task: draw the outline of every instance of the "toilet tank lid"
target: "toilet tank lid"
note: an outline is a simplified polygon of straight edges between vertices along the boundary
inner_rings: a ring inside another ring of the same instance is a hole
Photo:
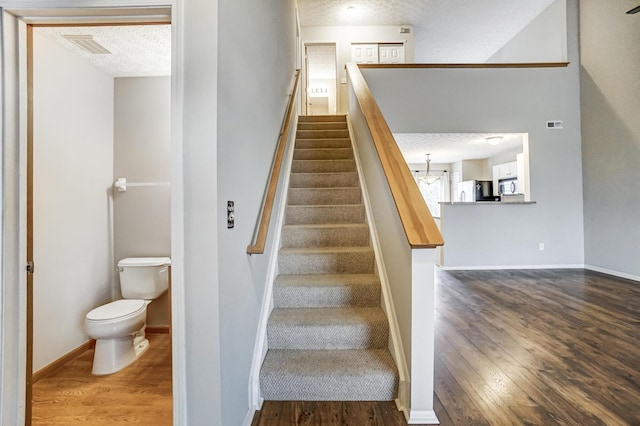
[[[133,258],[124,258],[118,262],[118,266],[122,267],[129,266],[127,267],[144,266],[152,266],[171,265],[171,259],[168,257],[145,257]]]

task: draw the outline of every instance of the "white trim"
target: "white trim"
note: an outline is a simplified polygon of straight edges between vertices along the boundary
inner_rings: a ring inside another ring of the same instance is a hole
[[[603,268],[591,265],[585,265],[584,268],[585,269],[605,274],[634,281],[640,282],[640,276]]]
[[[400,332],[388,277],[382,257],[382,250],[376,228],[371,205],[365,181],[356,141],[349,116],[347,114],[347,123],[353,150],[361,188],[363,201],[370,233],[371,243],[375,254],[376,268],[381,283],[382,295],[381,306],[387,316],[390,332],[390,351],[398,368],[399,378],[398,397],[395,402],[398,410],[403,412],[407,417],[408,413],[410,398],[409,394],[410,384],[410,379],[405,352],[402,342]]]
[[[433,411],[435,371],[435,249],[411,249],[411,346],[410,350],[411,370],[410,415],[408,421],[415,423],[414,419],[419,418],[424,423],[421,413],[432,413],[437,424],[437,420]]]
[[[418,411],[416,410],[411,412],[411,417],[407,421],[408,424],[438,424],[440,423],[434,411]]]
[[[286,143],[286,158],[284,164],[284,178],[281,183],[282,195],[278,207],[274,238],[269,255],[269,262],[266,277],[256,339],[254,347],[251,369],[249,377],[249,410],[260,410],[264,401],[260,392],[260,370],[268,349],[267,334],[267,323],[273,307],[273,285],[278,272],[278,256],[285,213],[293,156],[294,152],[296,132],[292,131]],[[298,117],[296,113],[291,123],[291,129],[297,129]],[[251,425],[252,416],[247,424],[245,419],[245,425]]]
[[[251,407],[249,407],[249,408],[242,423],[242,426],[251,426],[252,422],[253,424],[253,419],[255,416],[256,410]]]
[[[81,22],[82,17],[65,16],[66,10],[80,10],[102,16],[107,9],[118,9],[116,14],[110,18],[111,22],[118,22],[118,16],[123,16],[136,11],[129,8],[172,8],[172,130],[171,143],[172,199],[171,204],[172,250],[172,327],[174,331],[172,348],[173,382],[173,423],[178,426],[187,424],[186,400],[186,387],[185,302],[183,262],[184,258],[182,152],[183,70],[183,42],[184,20],[182,0],[86,0],[80,6],[77,1],[32,0],[28,1],[10,1],[0,3],[2,10],[13,14],[19,23],[24,16],[39,16],[52,12],[60,22]],[[26,41],[24,35],[25,24],[21,23],[20,38],[18,43],[17,60],[21,64],[18,77],[19,87],[19,100],[17,104],[5,98],[7,90],[3,89],[3,135],[7,135],[4,120],[10,114],[20,112],[19,145],[21,164],[3,164],[6,173],[11,173],[17,169],[21,179],[13,189],[18,191],[19,207],[7,214],[11,223],[7,223],[8,228],[18,229],[19,237],[17,254],[3,246],[3,268],[16,272],[17,276],[8,280],[4,274],[0,292],[5,293],[9,284],[18,286],[19,310],[3,310],[3,323],[8,319],[19,324],[17,336],[4,335],[0,355],[1,366],[0,378],[17,382],[14,389],[3,388],[0,404],[0,423],[8,420],[4,408],[11,405],[16,412],[12,424],[24,424],[25,355],[26,291],[24,270],[26,247],[26,196],[26,155],[26,82],[25,75]],[[6,356],[5,347],[18,348],[18,357]],[[3,74],[3,84],[9,83]],[[3,209],[6,201],[3,194]],[[2,33],[3,50],[5,41]]]
[[[559,264],[557,265],[500,265],[478,266],[438,266],[439,269],[446,271],[482,270],[516,270],[539,269],[581,269],[586,267],[582,264]]]

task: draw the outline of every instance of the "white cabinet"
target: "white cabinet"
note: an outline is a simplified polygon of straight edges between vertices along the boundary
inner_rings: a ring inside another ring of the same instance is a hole
[[[498,165],[498,179],[509,179],[517,177],[517,161],[501,164]]]

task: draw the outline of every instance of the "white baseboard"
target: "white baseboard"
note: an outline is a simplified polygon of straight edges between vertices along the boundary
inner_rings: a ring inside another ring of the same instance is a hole
[[[433,410],[429,411],[425,411],[411,410],[408,418],[407,419],[407,424],[438,424],[440,423],[435,413]]]
[[[242,423],[242,426],[251,426],[254,417],[256,412],[256,410],[252,408],[249,408]]]
[[[281,236],[282,226],[284,222],[285,211],[293,156],[298,118],[296,114],[291,124],[293,131],[286,143],[285,152],[286,158],[283,163],[284,168],[280,202],[275,213],[275,231],[270,252],[268,253],[269,261],[258,323],[257,332],[254,348],[248,386],[250,408],[255,410],[261,408],[263,401],[261,394],[259,377],[261,367],[268,349],[267,343],[267,322],[273,308],[273,289],[274,281],[278,273],[277,265]]]
[[[438,266],[439,269],[447,271],[481,270],[516,270],[539,269],[581,269],[586,267],[582,264],[557,264],[555,265],[500,265],[478,266]]]
[[[640,276],[603,268],[591,265],[585,265],[584,267],[585,269],[597,272],[622,278],[640,282]]]

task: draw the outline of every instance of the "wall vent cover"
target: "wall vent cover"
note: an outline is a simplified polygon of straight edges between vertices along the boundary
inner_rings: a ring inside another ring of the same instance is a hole
[[[92,35],[63,35],[63,38],[74,44],[74,45],[87,52],[91,54],[111,54],[111,52],[103,46],[94,40]]]

